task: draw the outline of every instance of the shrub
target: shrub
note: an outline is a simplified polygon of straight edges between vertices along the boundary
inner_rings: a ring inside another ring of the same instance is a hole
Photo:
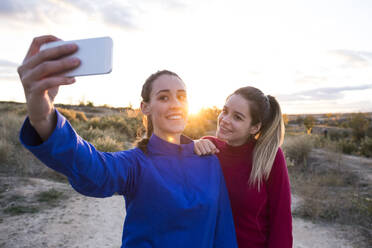
[[[93,140],[92,143],[95,147],[97,150],[105,152],[114,152],[118,151],[123,150],[123,144],[120,143],[108,136],[104,136],[106,137],[101,137]]]
[[[306,161],[310,152],[312,148],[312,143],[310,138],[302,135],[300,136],[287,137],[283,145],[283,149],[287,159],[291,160],[292,161],[297,165],[305,165],[306,167]]]
[[[360,150],[361,154],[367,157],[372,157],[372,138],[368,137],[364,137],[364,138],[361,143],[360,148]]]
[[[85,114],[83,113],[85,112],[76,111],[76,118],[77,120],[86,122],[88,120]]]
[[[140,118],[136,117],[129,117],[125,115],[110,115],[112,116],[96,117],[95,117],[89,120],[89,126],[93,128],[97,128],[102,130],[113,129],[118,132],[122,134],[125,134],[129,139],[133,139],[136,138],[138,130],[143,128],[142,121]]]
[[[80,128],[78,132],[80,136],[84,138],[86,140],[90,142],[94,140],[95,139],[99,138],[103,138],[105,135],[103,130],[96,128],[92,128],[94,127],[90,126],[89,129],[86,129]]]
[[[42,202],[51,203],[49,204],[54,203],[62,197],[63,197],[63,193],[54,189],[50,189],[50,190],[38,193],[36,196],[37,197],[37,201]]]
[[[76,112],[73,110],[61,108],[57,108],[57,109],[69,122],[73,122],[76,121]]]
[[[338,144],[339,147],[342,152],[342,153],[347,154],[352,154],[358,151],[358,145],[354,142],[350,140],[347,140],[343,139],[339,141]]]
[[[353,137],[358,141],[359,141],[365,136],[368,129],[370,125],[370,121],[367,117],[366,114],[360,113],[354,113],[349,120],[349,126],[352,128],[353,132]]]
[[[4,209],[4,213],[5,213],[9,214],[13,216],[15,215],[19,215],[27,213],[36,213],[40,210],[39,209],[35,207],[28,206],[14,205],[16,206],[11,206]]]

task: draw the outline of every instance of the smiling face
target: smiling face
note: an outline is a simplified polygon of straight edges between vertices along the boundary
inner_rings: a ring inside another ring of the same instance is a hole
[[[250,103],[246,99],[239,95],[233,93],[227,100],[222,111],[218,117],[218,122],[216,136],[220,139],[226,141],[230,145],[235,146],[244,145],[251,136],[256,134],[259,130],[261,126],[260,122],[259,124],[252,125],[252,121],[250,109]]]
[[[154,131],[154,134],[163,139],[173,143],[179,143],[181,133],[184,131],[187,120],[188,105],[185,85],[178,76],[164,74],[160,76],[152,83],[152,87],[150,95],[150,100],[147,102],[142,102],[141,107],[143,113],[151,118]]]

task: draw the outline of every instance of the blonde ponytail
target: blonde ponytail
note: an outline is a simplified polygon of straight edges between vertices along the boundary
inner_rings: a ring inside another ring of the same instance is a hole
[[[285,129],[280,106],[276,99],[271,96],[265,96],[259,89],[247,86],[249,87],[244,87],[237,90],[233,93],[241,96],[247,100],[249,104],[252,121],[251,125],[261,124],[260,130],[256,136],[256,143],[253,152],[252,170],[248,182],[251,185],[257,185],[259,190],[260,190],[262,183],[268,179],[279,147],[283,144]]]
[[[270,106],[270,117],[266,123],[262,123],[261,127],[256,144],[254,148],[253,155],[252,170],[250,175],[249,182],[252,186],[253,185],[257,184],[259,190],[262,183],[263,183],[263,179],[267,180],[268,179],[276,156],[278,149],[282,144],[284,139],[284,135],[285,131],[280,106],[274,97],[268,95]]]

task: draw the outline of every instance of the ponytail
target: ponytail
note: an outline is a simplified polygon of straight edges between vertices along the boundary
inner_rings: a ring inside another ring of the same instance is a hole
[[[278,149],[282,144],[284,139],[284,135],[285,131],[280,106],[274,97],[270,96],[267,96],[269,101],[270,110],[269,114],[268,119],[261,124],[261,130],[259,133],[253,153],[253,165],[249,180],[250,185],[258,184],[258,188],[260,191],[260,187],[263,181],[263,179],[267,180],[268,179],[276,156]]]
[[[259,191],[263,182],[268,179],[279,147],[283,144],[285,129],[280,106],[276,99],[272,96],[265,96],[259,89],[252,87],[244,87],[235,91],[233,94],[238,94],[247,100],[249,104],[252,121],[252,125],[261,124],[260,130],[256,136],[256,143],[253,152],[252,170],[248,182],[251,185],[257,185]]]
[[[146,154],[147,154],[148,150],[147,151],[147,146],[150,138],[153,132],[153,126],[150,115],[149,117],[145,116],[143,118],[143,123],[145,127],[146,131],[146,137],[139,140],[136,144],[136,146],[140,149]]]

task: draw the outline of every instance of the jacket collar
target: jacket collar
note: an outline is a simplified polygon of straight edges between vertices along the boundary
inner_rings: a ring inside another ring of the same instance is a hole
[[[150,154],[163,155],[190,155],[194,154],[194,142],[189,138],[183,135],[181,135],[180,145],[174,144],[164,140],[154,134],[153,133],[149,140],[148,147],[148,151]]]

